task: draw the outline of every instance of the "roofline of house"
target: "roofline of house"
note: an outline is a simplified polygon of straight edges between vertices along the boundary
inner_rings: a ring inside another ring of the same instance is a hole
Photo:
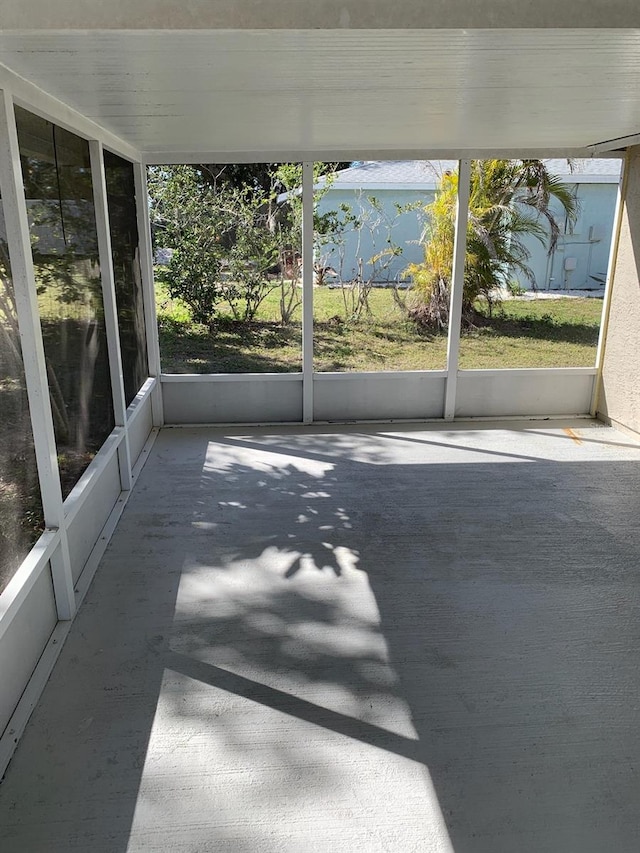
[[[329,190],[354,190],[363,189],[380,191],[417,190],[435,190],[438,185],[436,181],[420,182],[373,182],[369,181],[357,182],[342,182],[337,180],[330,185]],[[559,175],[566,184],[619,184],[620,174],[593,174],[575,173],[573,174]],[[322,184],[316,187],[321,188]]]

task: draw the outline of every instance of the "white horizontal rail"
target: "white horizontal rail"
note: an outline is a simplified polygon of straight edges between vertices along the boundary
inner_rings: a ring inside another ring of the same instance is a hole
[[[301,381],[303,377],[302,373],[252,374],[162,374],[161,378],[162,384],[241,382],[264,381],[268,382],[281,381]],[[446,378],[447,372],[443,369],[432,370],[319,372],[313,374],[314,381],[352,381],[362,378],[372,379],[399,378]],[[502,368],[458,369],[458,375],[494,376],[519,375],[528,376],[537,375],[596,375],[596,367],[534,367],[532,368]]]
[[[331,372],[324,372],[314,373],[314,381],[343,381],[356,380],[360,378],[373,379],[379,378],[383,379],[388,378],[394,378],[399,379],[408,378],[446,378],[447,374],[446,370],[440,370],[391,371]]]
[[[210,383],[266,381],[264,382],[302,381],[303,377],[302,373],[243,373],[239,374],[161,374],[161,382],[166,384],[177,383],[191,383],[195,382]]]
[[[597,371],[596,367],[542,367],[540,368],[496,368],[474,369],[458,369],[458,375],[468,377],[472,376],[481,377],[501,377],[516,376],[529,377],[539,375],[548,377],[564,375],[596,375]]]
[[[126,411],[126,422],[128,428],[135,422],[139,415],[144,409],[144,403],[150,397],[156,386],[156,379],[151,377],[146,380],[134,399],[129,405]]]

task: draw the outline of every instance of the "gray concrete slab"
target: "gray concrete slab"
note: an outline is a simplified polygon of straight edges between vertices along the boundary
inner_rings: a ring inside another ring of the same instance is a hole
[[[640,848],[640,746],[638,668],[640,649],[640,448],[626,436],[588,421],[548,422],[465,427],[421,426],[164,430],[154,448],[0,790],[2,853],[160,853],[322,851],[500,853],[636,853]]]

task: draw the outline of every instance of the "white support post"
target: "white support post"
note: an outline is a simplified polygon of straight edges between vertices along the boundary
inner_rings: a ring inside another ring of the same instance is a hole
[[[313,216],[314,210],[313,179],[313,162],[304,162],[302,178],[302,357],[303,379],[303,423],[312,423],[314,418],[313,387],[313,254],[314,230]]]
[[[455,412],[463,297],[464,275],[467,235],[468,209],[470,193],[470,160],[459,160],[457,205],[450,299],[447,356],[447,373],[444,408],[444,420],[454,420]]]
[[[612,297],[613,283],[619,247],[627,183],[628,169],[628,154],[622,165],[622,171],[618,188],[615,212],[614,216],[603,303],[595,364],[597,372],[594,380],[590,410],[591,417],[595,417],[598,411],[601,381],[609,322]]]
[[[0,184],[17,314],[21,340],[22,354],[46,529],[60,530],[60,545],[50,559],[58,618],[63,621],[72,619],[76,610],[73,580],[67,539],[62,495],[44,349],[38,307],[36,285],[14,110],[11,94],[6,90],[0,91]]]
[[[106,183],[102,142],[92,139],[89,143],[95,213],[99,254],[104,312],[113,403],[115,425],[124,429],[124,437],[119,447],[118,452],[121,485],[122,491],[129,491],[132,485],[131,462],[126,420],[126,405],[117,309]]]
[[[143,163],[133,163],[135,186],[138,233],[147,347],[149,375],[156,380],[151,396],[153,427],[161,427],[164,423],[161,378],[161,369],[153,267],[153,257],[149,213],[146,167]]]

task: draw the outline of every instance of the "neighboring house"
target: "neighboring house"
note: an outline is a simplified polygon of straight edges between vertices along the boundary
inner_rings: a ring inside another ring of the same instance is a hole
[[[570,229],[563,216],[557,216],[563,232],[554,251],[549,255],[548,248],[535,238],[530,238],[525,242],[531,254],[529,264],[534,274],[536,287],[541,290],[584,289],[604,289],[610,250],[618,186],[620,179],[622,163],[620,159],[574,159],[570,166],[566,159],[552,159],[546,161],[549,171],[562,177],[563,181],[572,186],[578,203],[578,216],[574,227]],[[515,277],[523,287],[531,287],[530,283],[521,274]]]
[[[381,282],[404,281],[407,264],[422,261],[423,251],[420,240],[427,220],[423,210],[434,198],[436,189],[443,174],[457,169],[457,160],[433,160],[429,161],[370,161],[356,164],[337,173],[331,185],[318,204],[318,214],[341,210],[345,204],[361,222],[360,228],[348,227],[337,241],[320,244],[317,250],[317,261],[332,267],[342,280],[354,280],[362,263],[363,278]],[[529,265],[533,271],[536,289],[597,289],[603,286],[607,267],[621,162],[617,159],[599,159],[573,160],[571,168],[565,159],[546,160],[551,172],[561,176],[565,182],[572,185],[578,201],[578,219],[572,230],[560,217],[562,235],[553,253],[549,255],[548,248],[532,237],[525,241],[531,255]],[[533,285],[520,273],[512,276],[522,287],[529,288]],[[372,263],[372,259],[386,251],[385,255]]]

